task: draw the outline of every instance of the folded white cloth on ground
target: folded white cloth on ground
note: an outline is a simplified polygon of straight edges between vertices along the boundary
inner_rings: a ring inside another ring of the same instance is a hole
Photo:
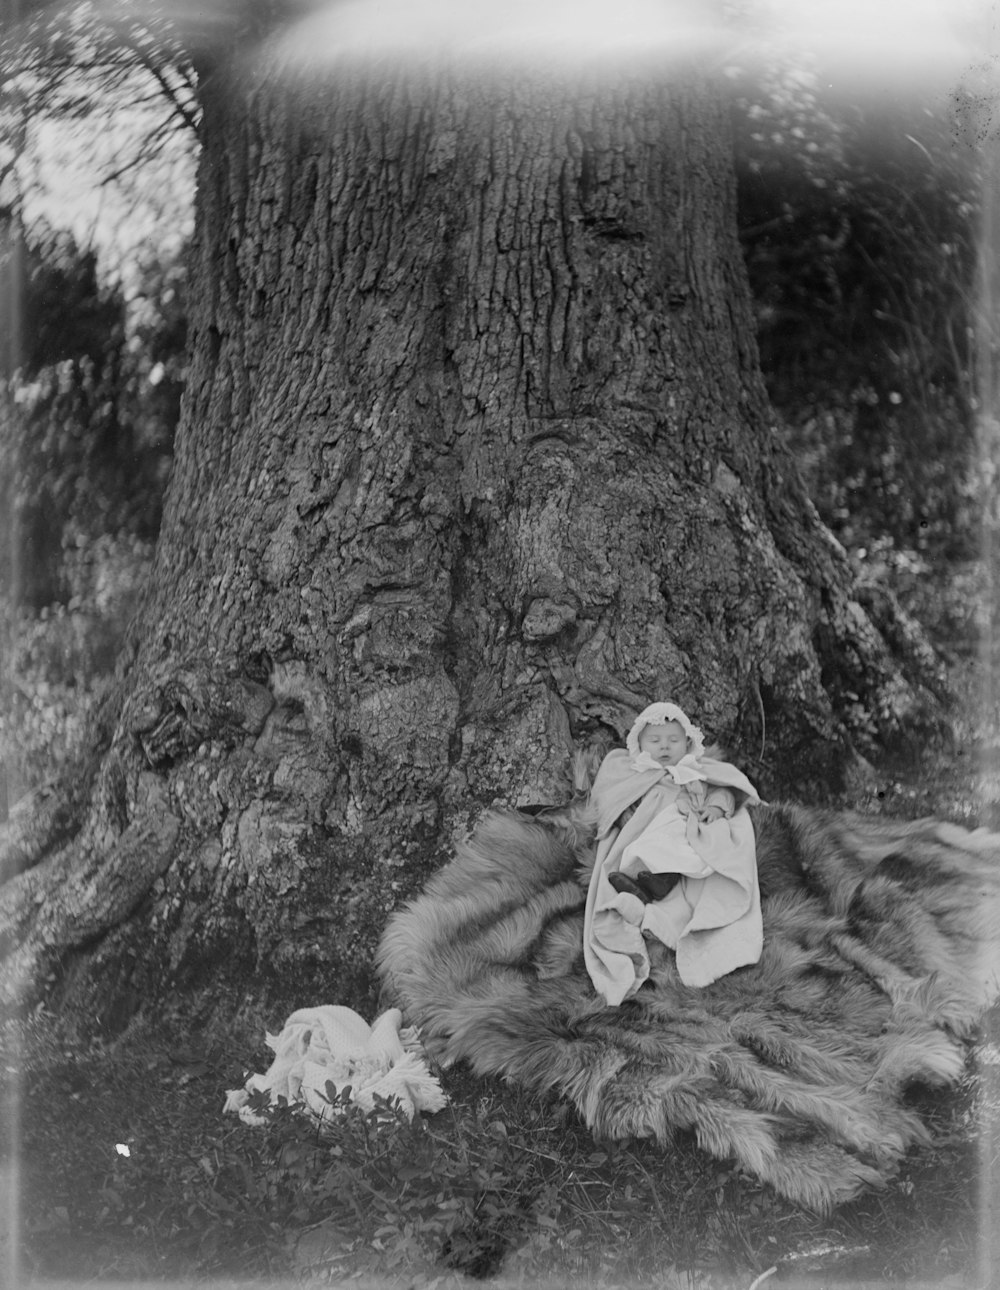
[[[281,1096],[292,1106],[302,1107],[323,1120],[335,1114],[326,1090],[331,1083],[339,1093],[350,1087],[350,1099],[366,1110],[373,1108],[375,1095],[397,1099],[409,1119],[417,1112],[434,1113],[448,1102],[436,1077],[430,1072],[414,1029],[401,1029],[402,1013],[394,1008],[382,1013],[371,1026],[354,1010],[336,1004],[298,1010],[290,1015],[279,1035],[266,1034],[266,1042],[276,1055],[267,1072],[250,1076],[243,1088],[228,1091],[223,1112],[236,1112],[246,1124],[265,1124],[266,1119],[247,1105],[252,1091],[268,1091],[273,1103]]]

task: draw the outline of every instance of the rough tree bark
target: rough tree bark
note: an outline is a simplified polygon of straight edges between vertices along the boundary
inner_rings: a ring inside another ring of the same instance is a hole
[[[760,376],[736,225],[725,105],[698,74],[438,71],[341,69],[324,83],[293,78],[264,60],[206,78],[188,390],[154,572],[89,760],[64,784],[15,808],[3,838],[1,904],[8,1000],[43,998],[110,1026],[164,995],[241,988],[276,1000],[345,1002],[371,1010],[370,952],[391,907],[416,890],[483,804],[564,800],[572,748],[623,734],[639,706],[673,698],[728,747],[767,793],[833,787],[873,739],[893,737],[929,708],[933,667],[910,650],[907,680],[854,594],[844,556],[820,524],[775,436]]]

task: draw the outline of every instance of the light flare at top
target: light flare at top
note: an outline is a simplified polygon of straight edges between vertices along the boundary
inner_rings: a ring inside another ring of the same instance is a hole
[[[989,48],[996,48],[997,20],[984,0],[734,0],[718,4],[685,0],[294,0],[291,20],[280,43],[285,54],[313,67],[351,57],[400,57],[480,60],[542,57],[554,61],[648,56],[664,60],[701,54],[723,62],[733,57],[748,62],[778,45],[807,52],[831,75],[889,86],[901,79],[956,78]]]
[[[471,58],[541,53],[549,57],[572,57],[648,51],[688,51],[718,41],[721,26],[712,16],[712,6],[680,0],[548,0],[298,0],[299,17],[286,34],[287,47],[294,47],[305,57],[397,54],[434,55]]]

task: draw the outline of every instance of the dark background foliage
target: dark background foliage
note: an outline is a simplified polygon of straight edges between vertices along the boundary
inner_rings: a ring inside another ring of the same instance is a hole
[[[949,562],[977,553],[977,466],[974,425],[973,327],[981,158],[957,128],[953,104],[894,99],[847,103],[822,95],[815,79],[788,68],[775,72],[770,93],[762,102],[749,85],[735,87],[740,231],[756,309],[760,355],[772,402],[825,522],[860,560],[887,549]]]
[[[0,539],[0,591],[13,605],[37,611],[72,599],[72,584],[64,559],[67,549],[95,542],[103,535],[133,534],[146,541],[155,541],[183,383],[185,326],[182,266],[151,260],[142,267],[142,295],[147,306],[144,317],[126,334],[126,306],[120,289],[100,282],[95,251],[79,247],[67,233],[16,230],[9,234],[3,266],[3,289],[17,292],[22,303],[16,332],[1,349],[14,362],[4,374],[7,384],[0,454],[1,500],[9,521]]]

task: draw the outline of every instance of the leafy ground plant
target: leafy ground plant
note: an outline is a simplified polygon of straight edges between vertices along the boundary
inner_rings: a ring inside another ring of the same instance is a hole
[[[479,1280],[523,1284],[576,1281],[605,1286],[745,1287],[765,1272],[935,1278],[959,1277],[976,1265],[982,1110],[973,1078],[953,1098],[925,1108],[936,1125],[936,1147],[913,1155],[892,1185],[825,1219],[793,1207],[723,1162],[710,1159],[681,1137],[668,1149],[648,1142],[596,1143],[571,1107],[454,1070],[443,1075],[452,1103],[437,1115],[408,1122],[395,1106],[382,1102],[368,1112],[334,1096],[331,1122],[324,1127],[284,1106],[273,1108],[261,1129],[221,1114],[222,1092],[246,1077],[238,1054],[256,1068],[264,1059],[242,1033],[187,1033],[180,1018],[137,1023],[118,1040],[86,1044],[40,1017],[6,1030],[7,1126],[21,1126],[3,1145],[20,1170],[20,1256],[23,1279],[302,1278],[313,1283],[456,1286]]]

